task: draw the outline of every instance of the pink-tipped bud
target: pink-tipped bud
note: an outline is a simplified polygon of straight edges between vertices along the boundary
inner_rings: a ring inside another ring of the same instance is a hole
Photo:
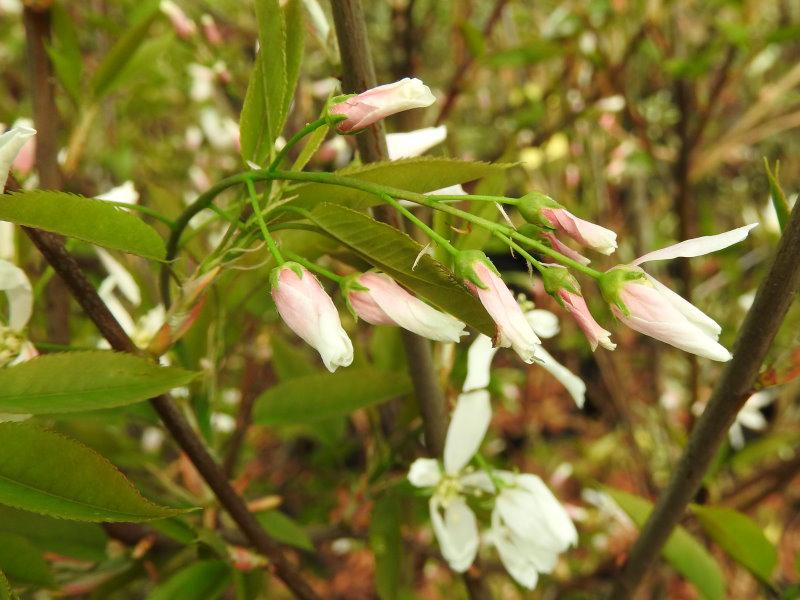
[[[577,217],[565,209],[545,207],[541,211],[543,216],[553,228],[560,230],[582,245],[593,249],[604,254],[611,254],[617,249],[616,233],[600,226]]]
[[[314,275],[296,263],[286,263],[272,271],[271,278],[272,288],[271,293],[279,314],[288,327],[307,343],[318,351],[327,369],[332,373],[340,366],[349,366],[353,360],[353,346],[342,326],[338,312],[333,302]]]
[[[562,242],[551,232],[545,232],[540,235],[545,240],[546,240],[553,249],[583,265],[588,265],[591,261],[586,257],[582,255]]]
[[[405,78],[397,82],[376,87],[346,99],[330,107],[329,111],[331,115],[341,115],[347,118],[337,123],[336,128],[339,133],[352,133],[363,129],[388,116],[407,110],[430,106],[434,102],[435,98],[428,87],[419,79]]]
[[[598,324],[590,312],[584,299],[580,294],[574,293],[563,288],[558,291],[558,296],[561,300],[564,306],[572,315],[585,335],[593,352],[599,345],[609,350],[613,350],[617,347],[610,339],[610,332],[606,330]]]
[[[207,41],[212,45],[217,46],[222,44],[223,38],[218,26],[212,16],[208,14],[203,14],[200,19],[203,34]]]
[[[527,363],[532,363],[536,358],[536,350],[540,345],[540,341],[511,292],[487,257],[480,251],[463,251],[456,262],[456,270],[472,293],[476,295],[497,326],[496,346],[510,347]]]
[[[193,20],[189,18],[181,8],[171,0],[162,0],[160,4],[160,9],[169,19],[177,35],[182,39],[188,39],[195,35],[197,30],[196,26]]]
[[[346,292],[349,303],[359,317],[374,325],[396,325],[429,339],[445,342],[458,342],[461,336],[465,335],[464,323],[447,314],[433,308],[408,292],[387,275],[381,273],[369,272],[357,277],[354,282],[364,290],[352,285]]]

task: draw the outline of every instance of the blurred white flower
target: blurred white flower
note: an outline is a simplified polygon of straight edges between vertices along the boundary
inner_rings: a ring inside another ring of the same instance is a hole
[[[212,97],[216,78],[216,74],[213,69],[197,63],[190,63],[187,68],[191,80],[190,89],[190,97],[196,102],[202,102],[208,100]]]
[[[94,197],[98,199],[127,204],[137,204],[139,200],[140,196],[132,181],[128,180],[118,186],[112,188],[106,192],[105,192]]]
[[[419,156],[434,146],[444,141],[447,135],[447,129],[445,125],[440,126],[424,128],[406,132],[386,134],[386,143],[390,160],[394,160]]]
[[[744,432],[743,427],[755,431],[761,431],[765,429],[768,423],[760,409],[767,407],[773,402],[775,397],[772,391],[762,390],[751,395],[740,410],[728,432],[729,440],[732,447],[737,450],[743,448],[745,444]]]
[[[26,274],[19,268],[6,260],[0,260],[0,292],[5,292],[7,299],[8,315],[6,324],[0,321],[0,367],[7,365],[13,365],[36,356],[37,352],[31,343],[25,339],[24,330],[31,317],[33,305],[33,296],[31,284]]]
[[[238,148],[239,142],[239,127],[238,123],[228,116],[223,116],[215,109],[210,106],[201,110],[200,115],[200,127],[208,141],[214,149],[221,150],[229,150]]]

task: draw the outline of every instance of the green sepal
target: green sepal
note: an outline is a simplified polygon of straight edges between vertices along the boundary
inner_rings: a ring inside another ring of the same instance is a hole
[[[560,204],[550,197],[544,194],[537,192],[530,192],[518,200],[516,206],[521,215],[528,223],[542,227],[550,230],[554,229],[550,222],[540,213],[543,208],[564,208]]]
[[[558,293],[560,289],[564,289],[573,294],[581,294],[580,286],[577,280],[566,267],[559,265],[549,265],[545,268],[540,270],[545,290],[549,294],[557,300],[561,304],[563,304]]]
[[[642,280],[640,283],[646,284],[645,273],[638,267],[630,265],[622,265],[611,268],[607,271],[597,280],[602,296],[607,303],[620,309],[624,315],[629,316],[630,311],[621,299],[621,291],[626,284],[633,281]]]
[[[347,119],[346,115],[331,113],[330,108],[351,98],[356,96],[356,94],[343,94],[341,95],[334,96],[328,99],[323,109],[322,115],[325,119],[328,126],[334,129],[338,123]]]
[[[474,264],[479,261],[483,263],[495,273],[499,277],[500,275],[496,268],[485,254],[479,250],[465,250],[459,252],[454,261],[454,270],[456,274],[460,279],[469,281],[481,289],[487,289],[488,286],[480,279],[474,269]]]
[[[298,277],[302,279],[306,270],[303,266],[296,262],[291,261],[287,261],[271,270],[269,277],[271,288],[276,288],[278,284],[278,278],[281,270],[288,268],[292,270]]]
[[[361,273],[353,273],[341,279],[340,286],[340,291],[345,301],[346,306],[355,319],[358,320],[358,315],[351,303],[350,298],[350,293],[357,291],[369,291],[369,289],[357,281],[361,274]]]

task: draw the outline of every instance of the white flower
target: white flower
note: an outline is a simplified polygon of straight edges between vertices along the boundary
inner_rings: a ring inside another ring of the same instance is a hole
[[[745,443],[743,427],[753,430],[760,431],[765,429],[768,423],[761,411],[761,409],[771,404],[774,400],[774,394],[770,391],[762,390],[751,395],[740,410],[728,432],[729,439],[732,447],[737,450],[743,448]]]
[[[460,395],[448,429],[445,444],[443,467],[434,459],[417,459],[411,466],[408,476],[409,481],[416,487],[435,488],[429,504],[432,525],[442,553],[452,569],[458,572],[465,572],[475,559],[480,541],[475,515],[466,502],[465,497],[481,495],[494,492],[494,487],[486,473],[469,469],[467,465],[477,451],[488,428],[491,417],[489,394],[486,390],[474,390]]]
[[[440,126],[424,128],[407,132],[397,133],[391,133],[386,135],[386,141],[389,159],[394,160],[419,156],[434,146],[444,141],[447,135],[447,129],[445,125]]]
[[[15,159],[30,138],[36,134],[35,130],[29,127],[21,126],[17,126],[0,135],[0,192],[1,194],[4,190],[10,168]]]
[[[528,589],[533,589],[536,585],[539,573],[551,573],[555,566],[559,555],[577,542],[577,532],[567,512],[538,476],[527,474],[516,474],[504,471],[496,471],[494,475],[506,484],[497,496],[492,514],[492,524],[488,539],[497,549],[503,564],[509,573],[519,584]]]
[[[137,204],[140,197],[139,193],[136,189],[132,181],[128,180],[120,185],[112,188],[106,192],[95,196],[97,199],[127,204]]]
[[[34,346],[25,338],[24,330],[32,314],[33,300],[32,288],[29,280],[23,271],[8,261],[0,260],[0,292],[6,293],[8,310],[8,319],[7,323],[0,322],[0,367],[16,364],[32,358],[38,354]]]

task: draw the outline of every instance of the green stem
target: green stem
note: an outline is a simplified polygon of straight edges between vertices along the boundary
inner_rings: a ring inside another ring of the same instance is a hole
[[[344,278],[312,261],[309,260],[302,256],[285,250],[284,255],[290,260],[298,263],[305,267],[309,270],[319,274],[335,282],[340,284]]]
[[[496,203],[516,205],[519,203],[519,199],[502,196],[463,194],[457,195],[436,194],[434,197],[440,201],[473,201],[492,202]]]
[[[268,172],[275,172],[289,152],[293,146],[309,134],[328,123],[327,119],[323,117],[308,124],[292,136],[278,153],[267,169]]]
[[[250,200],[253,207],[254,213],[259,226],[270,251],[276,261],[277,265],[280,266],[285,262],[275,241],[272,237],[268,229],[260,209],[254,185],[252,179],[248,179],[245,181],[248,191]]]
[[[453,256],[458,256],[459,252],[448,240],[439,234],[410,211],[404,207],[392,197],[387,194],[381,194],[381,198],[391,205],[413,223],[421,229],[432,239]]]
[[[501,232],[495,231],[493,235],[504,242],[509,245],[509,247],[516,251],[539,271],[542,272],[547,267],[510,238]]]

